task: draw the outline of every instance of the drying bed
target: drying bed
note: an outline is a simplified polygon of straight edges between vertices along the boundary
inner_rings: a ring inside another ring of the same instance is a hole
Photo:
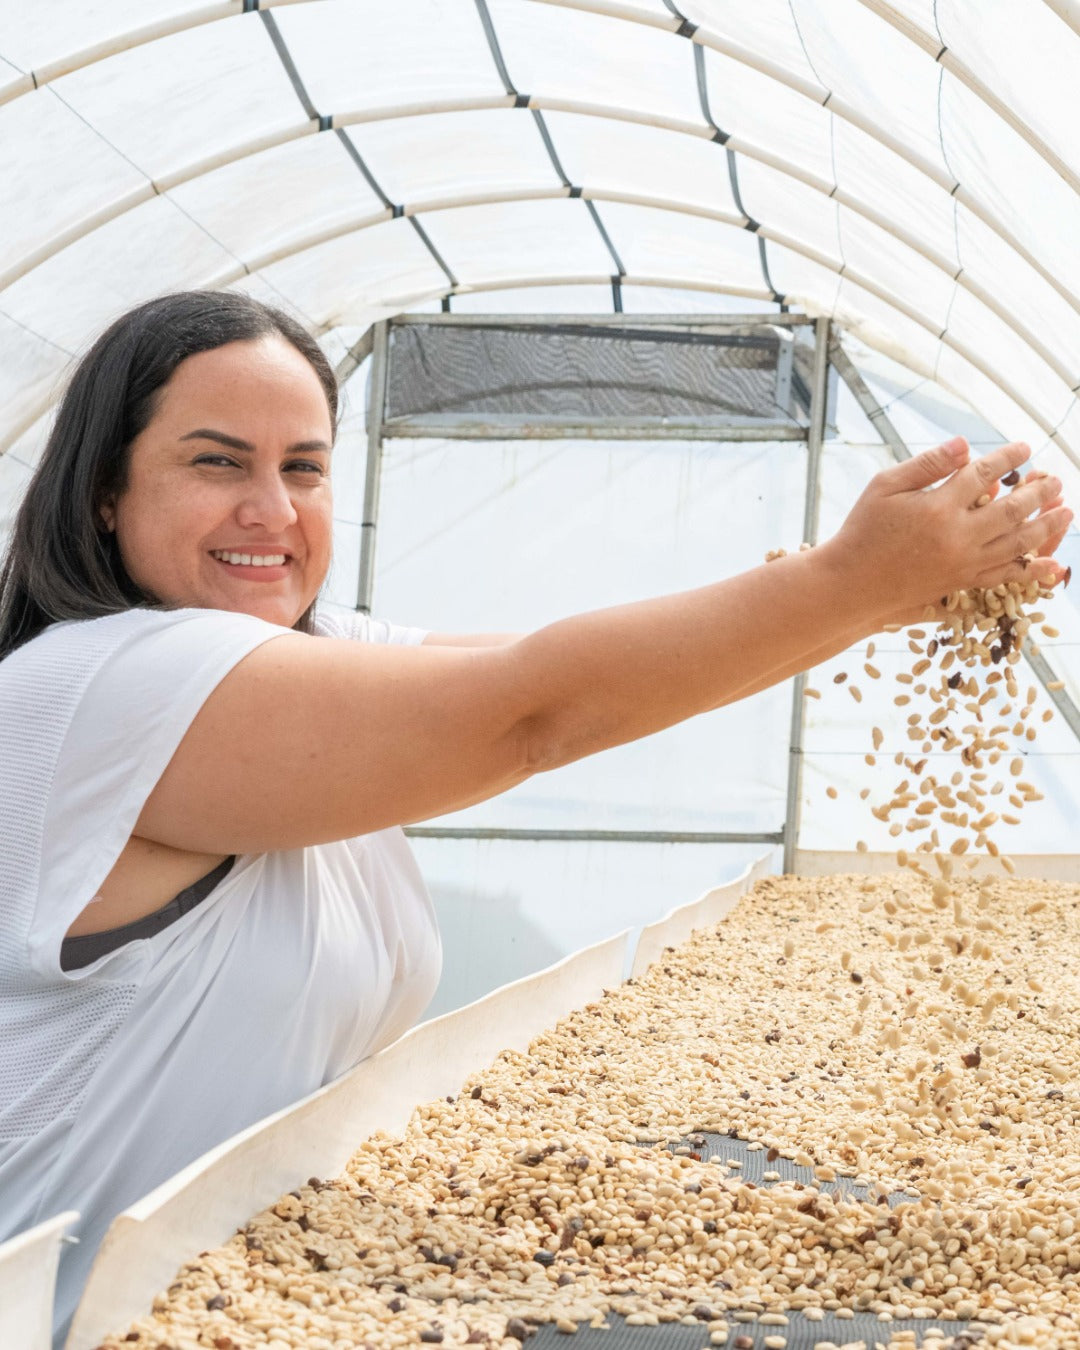
[[[603,1335],[605,1344],[757,1346],[965,1344],[1080,1346],[1080,1119],[1077,1112],[1079,889],[1049,882],[954,881],[949,894],[907,871],[883,877],[767,878],[728,917],[536,1038],[525,1053],[505,1052],[451,1097],[420,1105],[402,1135],[377,1134],[360,1144],[341,1177],[310,1180],[246,1223],[222,1248],[193,1257],[142,1318],[102,1344],[227,1350],[475,1344],[513,1348],[522,1338]]]

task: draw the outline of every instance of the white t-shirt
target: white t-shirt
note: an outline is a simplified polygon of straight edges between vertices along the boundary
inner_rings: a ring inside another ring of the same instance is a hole
[[[435,989],[442,958],[433,907],[402,831],[395,829],[307,848],[240,856],[203,902],[152,938],[136,940],[80,969],[61,971],[60,948],[66,930],[99,889],[118,857],[149,795],[208,695],[239,661],[263,642],[290,631],[252,616],[200,608],[166,612],[137,609],[99,619],[56,624],[0,663],[0,1241],[65,1209],[80,1211],[79,1245],[64,1248],[58,1281],[56,1335],[60,1343],[101,1239],[114,1215],[224,1139],[323,1085],[398,1037],[419,1018]],[[358,616],[320,616],[317,637],[407,643],[421,642],[424,631],[392,627]]]

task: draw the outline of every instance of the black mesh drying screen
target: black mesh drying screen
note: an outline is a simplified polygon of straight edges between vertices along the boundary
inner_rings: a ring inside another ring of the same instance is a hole
[[[782,340],[768,329],[751,334],[659,331],[580,326],[500,324],[462,326],[410,323],[391,328],[386,420],[453,415],[549,418],[755,418],[796,422],[785,408],[778,406],[778,362]]]
[[[783,1327],[751,1321],[740,1323],[719,1304],[715,1309],[701,1308],[702,1316],[711,1311],[716,1318],[725,1317],[730,1326],[725,1350],[735,1350],[737,1338],[744,1337],[737,1350],[761,1349],[766,1336],[782,1336],[786,1342],[786,1350],[810,1350],[821,1342],[842,1346],[862,1342],[867,1350],[888,1344],[890,1333],[901,1329],[915,1332],[917,1346],[930,1328],[937,1327],[948,1337],[964,1337],[960,1342],[975,1346],[982,1340],[984,1328],[976,1323],[910,1318],[883,1323],[874,1313],[856,1312],[854,1316],[839,1317],[828,1311],[822,1321],[811,1321],[799,1312],[787,1312],[788,1325]],[[608,1330],[582,1325],[571,1341],[552,1324],[540,1325],[526,1343],[530,1350],[549,1350],[553,1347],[572,1345],[573,1350],[680,1350],[712,1350],[709,1331],[703,1319],[695,1326],[667,1322],[656,1327],[628,1326],[622,1317],[612,1314],[607,1317]],[[706,1161],[715,1158],[740,1164],[727,1171],[764,1188],[777,1183],[764,1179],[764,1171],[778,1172],[782,1181],[798,1181],[824,1190],[843,1191],[859,1198],[869,1198],[867,1190],[842,1177],[835,1182],[816,1182],[812,1172],[780,1157],[768,1162],[765,1151],[751,1150],[743,1140],[712,1134],[701,1134],[680,1142]],[[912,1197],[898,1193],[888,1196],[890,1206]],[[918,1293],[912,1293],[912,1305],[918,1302]]]

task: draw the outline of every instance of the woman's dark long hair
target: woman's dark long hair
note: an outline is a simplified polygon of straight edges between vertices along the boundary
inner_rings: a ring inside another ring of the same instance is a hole
[[[336,429],[338,394],[334,372],[315,340],[289,315],[241,294],[209,291],[171,293],[140,305],[112,323],[80,361],[61,400],[47,444],[19,508],[0,576],[0,661],[56,621],[94,618],[138,607],[173,609],[135,584],[124,568],[115,534],[103,530],[99,509],[108,496],[119,497],[127,488],[131,444],[153,418],[159,393],[181,362],[190,356],[231,343],[278,335],[293,345],[311,364],[325,391],[332,423]],[[315,603],[292,625],[297,631],[312,632]]]

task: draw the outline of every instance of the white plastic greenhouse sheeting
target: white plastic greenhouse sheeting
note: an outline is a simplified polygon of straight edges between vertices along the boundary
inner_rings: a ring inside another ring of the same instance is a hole
[[[0,20],[0,311],[0,442],[30,458],[63,364],[117,310],[167,286],[247,286],[296,308],[318,333],[359,325],[439,295],[525,283],[629,281],[789,299],[840,318],[869,341],[962,393],[1008,433],[1053,440],[1063,453],[1080,453],[1080,258],[1080,157],[1075,134],[1079,34],[1062,7],[1037,0],[717,0],[547,0],[400,0],[391,7],[337,0],[265,0],[249,13],[240,0],[124,0],[104,7],[55,0],[5,7]]]
[[[67,1212],[48,1220],[0,1245],[0,1345],[7,1350],[49,1350],[52,1337],[53,1299],[61,1240],[66,1230],[79,1216],[73,1212]]]
[[[312,1174],[329,1177],[340,1173],[352,1152],[376,1130],[402,1131],[416,1105],[459,1090],[464,1078],[489,1064],[502,1049],[525,1050],[532,1039],[562,1016],[621,984],[628,961],[626,932],[569,957],[549,969],[498,990],[478,1002],[420,1026],[331,1085],[221,1144],[117,1218],[103,1242],[72,1325],[66,1350],[87,1350],[148,1308],[152,1298],[191,1254],[225,1241],[236,1227]],[[769,867],[763,858],[734,881],[676,909],[642,932],[637,950],[651,961],[664,947],[684,941],[694,929],[716,923]],[[636,974],[643,967],[639,957],[632,966]]]

